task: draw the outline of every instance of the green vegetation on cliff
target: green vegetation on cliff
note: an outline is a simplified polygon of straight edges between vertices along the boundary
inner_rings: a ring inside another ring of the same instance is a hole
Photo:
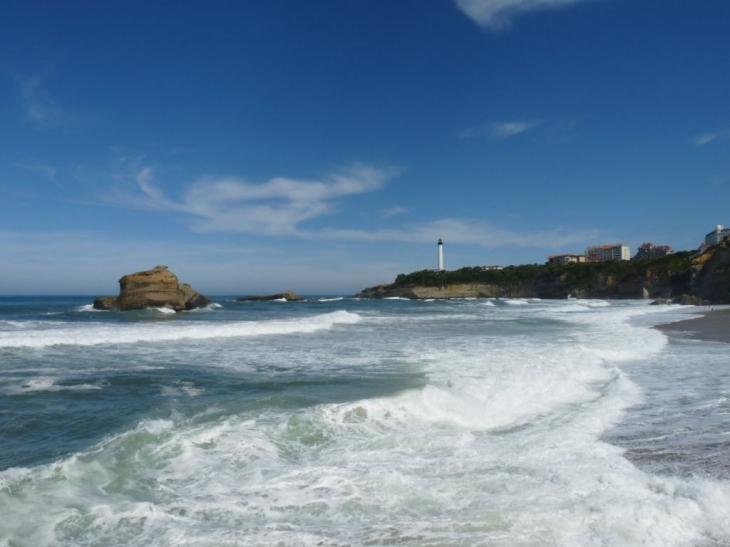
[[[453,271],[444,271],[424,270],[411,273],[398,275],[392,287],[396,288],[417,287],[444,287],[457,284],[481,284],[501,286],[518,285],[557,285],[562,290],[575,293],[589,293],[596,289],[641,283],[653,280],[661,280],[679,292],[688,287],[690,280],[690,251],[684,251],[661,257],[626,261],[608,261],[604,262],[507,266],[502,270],[483,271],[481,267],[467,267]]]

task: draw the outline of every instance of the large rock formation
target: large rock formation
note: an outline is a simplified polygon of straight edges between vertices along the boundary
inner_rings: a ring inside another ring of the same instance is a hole
[[[113,296],[105,296],[96,298],[93,303],[93,308],[99,310],[114,310],[118,309],[117,297]]]
[[[167,308],[180,311],[203,307],[210,305],[210,299],[200,294],[187,284],[181,284],[176,276],[165,266],[158,266],[153,269],[126,275],[119,280],[120,288],[120,293],[118,297],[105,297],[97,298],[94,302],[94,309],[109,309],[130,310],[149,308]]]

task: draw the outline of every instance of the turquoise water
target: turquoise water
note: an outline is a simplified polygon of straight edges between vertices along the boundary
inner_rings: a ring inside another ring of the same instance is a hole
[[[725,345],[668,338],[651,325],[686,318],[696,308],[651,307],[642,302],[510,300],[411,301],[313,297],[304,302],[237,302],[221,296],[207,309],[175,314],[153,309],[134,312],[94,312],[87,297],[2,297],[0,309],[0,545],[630,545],[724,545],[730,542],[730,386]]]

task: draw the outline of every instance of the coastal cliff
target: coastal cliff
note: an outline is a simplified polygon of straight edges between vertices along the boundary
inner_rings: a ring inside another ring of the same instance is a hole
[[[511,266],[501,270],[485,271],[478,267],[443,272],[428,270],[399,275],[394,283],[367,288],[356,295],[363,298],[378,298],[399,297],[413,299],[450,298],[526,298],[562,299],[569,297],[611,299],[685,299],[692,294],[693,280],[690,268],[690,252],[682,252],[666,256],[639,260],[568,264],[554,264]]]
[[[702,254],[692,258],[689,266],[692,273],[692,280],[691,284],[692,294],[698,298],[712,303],[723,304],[730,304],[730,239],[726,238],[723,242],[709,248]]]

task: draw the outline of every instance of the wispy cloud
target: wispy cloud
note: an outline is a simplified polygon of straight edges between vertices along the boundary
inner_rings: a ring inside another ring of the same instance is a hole
[[[519,121],[497,122],[469,127],[461,132],[459,136],[464,139],[468,139],[486,137],[494,141],[507,139],[529,131],[540,125],[541,121]]]
[[[520,121],[516,122],[511,122],[495,123],[490,126],[490,137],[495,140],[500,140],[512,137],[530,130],[538,125],[539,122],[529,122]]]
[[[340,199],[377,190],[398,171],[395,167],[379,168],[358,164],[316,180],[303,180],[280,177],[256,185],[240,178],[223,178],[207,177],[199,180],[187,188],[179,199],[168,198],[161,189],[154,185],[154,169],[144,167],[136,175],[135,182],[140,194],[122,199],[126,204],[181,213],[191,218],[191,230],[202,232],[223,232],[252,233],[271,236],[303,236],[302,223],[334,212]]]
[[[389,218],[403,214],[407,213],[409,210],[408,208],[397,206],[383,210],[380,217],[384,219]]]
[[[456,0],[457,6],[471,19],[481,27],[493,30],[498,30],[510,24],[513,17],[518,14],[531,11],[553,9],[572,5],[587,1],[588,0]]]
[[[691,143],[696,146],[702,146],[710,143],[716,140],[730,138],[730,129],[724,129],[711,133],[707,133],[696,137],[692,139]]]
[[[57,168],[39,163],[16,163],[15,165],[20,168],[34,173],[49,181],[55,185],[60,186],[56,178]]]
[[[220,178],[208,177],[197,181],[184,190],[179,198],[170,198],[154,183],[155,171],[151,168],[143,168],[136,175],[134,183],[138,190],[136,194],[116,201],[120,204],[179,214],[188,219],[188,226],[193,231],[207,233],[241,233],[273,237],[292,237],[306,239],[327,239],[349,241],[386,241],[412,243],[428,243],[442,238],[452,243],[471,244],[490,249],[509,246],[555,249],[573,245],[581,245],[599,238],[602,232],[598,230],[574,230],[562,227],[550,228],[537,232],[532,230],[512,231],[491,223],[476,219],[443,218],[428,222],[404,224],[395,227],[366,229],[330,228],[316,228],[306,222],[334,213],[340,207],[339,200],[378,190],[398,171],[392,168],[383,169],[359,164],[317,180],[303,180],[277,177],[256,185],[239,178]],[[406,211],[398,206],[384,212],[381,221]]]
[[[603,233],[599,230],[574,230],[559,227],[538,232],[532,231],[519,232],[503,229],[496,225],[480,220],[447,218],[430,222],[406,226],[400,229],[388,229],[373,231],[343,230],[325,230],[312,235],[318,237],[337,238],[370,241],[391,241],[421,243],[433,242],[439,239],[452,243],[477,245],[489,249],[513,246],[555,249],[573,245],[580,245],[598,239]]]
[[[19,93],[25,109],[26,119],[34,126],[39,129],[45,129],[65,126],[73,123],[73,118],[59,104],[52,96],[47,87],[48,82],[54,74],[54,68],[49,68],[29,75],[16,77]]]

